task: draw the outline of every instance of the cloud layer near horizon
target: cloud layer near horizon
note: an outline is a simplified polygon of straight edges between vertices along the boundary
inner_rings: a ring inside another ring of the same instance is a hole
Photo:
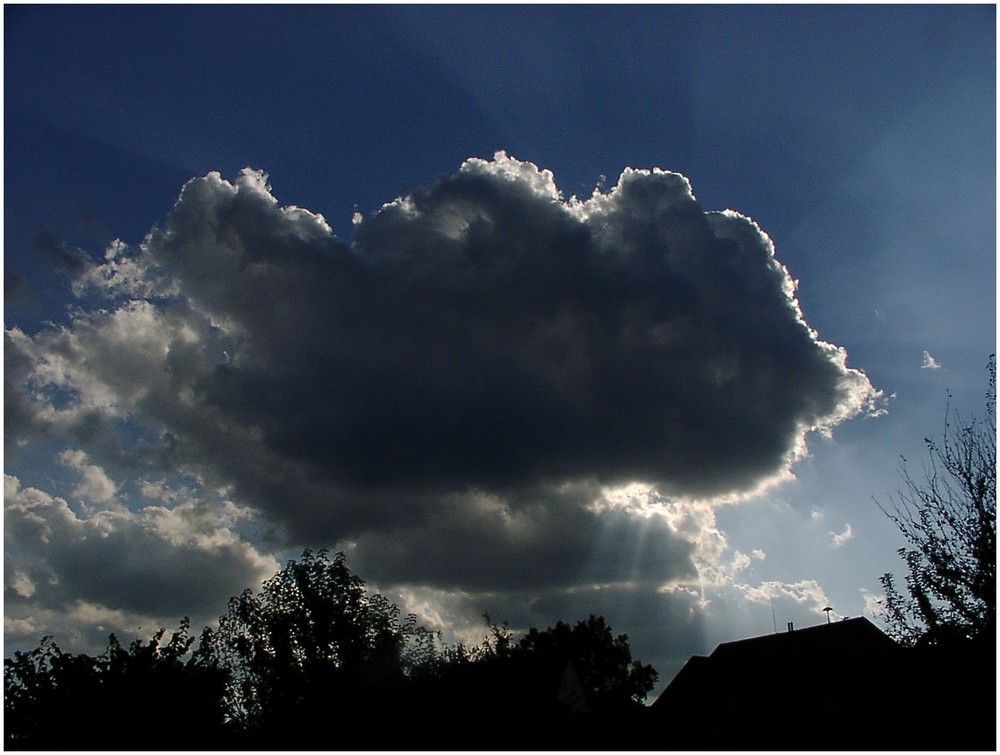
[[[792,280],[762,230],[737,212],[705,212],[680,173],[626,169],[613,188],[584,200],[563,198],[549,172],[498,153],[492,161],[470,158],[455,174],[356,220],[350,244],[338,240],[321,214],[278,204],[263,173],[247,169],[232,183],[215,172],[186,184],[168,220],[135,248],[113,243],[101,263],[73,266],[74,288],[89,307],[73,313],[68,324],[28,334],[13,326],[6,333],[7,449],[41,437],[61,445],[63,462],[84,476],[76,489],[111,498],[127,496],[122,480],[162,480],[181,472],[211,495],[253,510],[291,544],[350,546],[356,551],[365,578],[459,590],[552,589],[580,584],[662,585],[693,577],[696,538],[657,518],[642,524],[642,550],[592,564],[595,547],[617,528],[634,543],[635,517],[606,504],[609,489],[639,481],[671,499],[713,501],[747,494],[788,475],[808,436],[875,408],[880,396],[863,373],[847,367],[845,351],[821,340],[802,318]],[[6,512],[21,552],[59,564],[24,522],[43,514],[79,531],[89,526],[51,496],[11,480]],[[105,517],[113,531],[153,532],[151,509],[133,507],[126,519]],[[261,557],[217,515],[248,576],[260,571]]]

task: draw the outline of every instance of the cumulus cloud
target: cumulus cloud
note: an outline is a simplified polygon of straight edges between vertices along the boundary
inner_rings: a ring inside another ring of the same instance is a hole
[[[386,584],[513,595],[518,588],[556,597],[583,584],[687,600],[702,586],[748,566],[749,556],[721,563],[725,540],[715,527],[710,504],[735,499],[788,477],[811,432],[827,433],[843,420],[877,409],[882,396],[837,346],[824,342],[802,317],[792,280],[766,234],[745,215],[704,210],[685,176],[667,171],[626,169],[613,187],[582,200],[562,196],[551,172],[498,153],[492,160],[470,159],[454,174],[352,220],[352,241],[340,242],[321,214],[278,203],[264,174],[247,168],[231,183],[215,172],[186,183],[167,222],[134,248],[115,241],[100,262],[75,271],[74,290],[107,296],[106,308],[75,312],[68,323],[29,334],[14,326],[6,332],[8,439],[63,438],[67,463],[84,475],[76,494],[110,501],[118,471],[158,480],[179,472],[205,492],[249,507],[283,530],[288,542],[349,548],[358,572]],[[147,482],[129,509],[82,518],[63,502],[15,487],[12,536],[38,546],[44,532],[66,546],[44,556],[63,585],[77,578],[80,597],[100,604],[110,593],[68,569],[71,559],[121,558],[126,570],[140,568],[132,537],[158,560],[187,547],[198,570],[228,548],[237,565],[216,575],[245,575],[261,564],[245,543],[226,540],[232,510],[212,509],[213,526],[194,503],[174,503],[160,483]],[[609,493],[637,483],[656,495],[640,505]],[[130,609],[148,608],[137,589]]]
[[[117,485],[100,466],[88,463],[88,457],[86,453],[80,450],[66,450],[57,455],[61,463],[77,471],[81,476],[81,482],[73,489],[73,495],[83,498],[96,503],[110,504],[114,502],[117,491]]]
[[[6,580],[5,607],[16,614],[26,598],[33,600],[22,621],[62,612],[64,619],[85,604],[121,616],[160,617],[174,622],[185,614],[213,619],[230,595],[238,594],[246,586],[258,584],[277,569],[277,562],[257,550],[231,529],[240,514],[233,503],[214,504],[207,501],[186,501],[171,508],[148,506],[136,512],[124,510],[75,510],[67,500],[33,487],[24,487],[16,477],[4,475],[5,542],[16,553],[16,568]]]
[[[766,603],[779,598],[789,599],[800,605],[806,606],[818,612],[830,603],[824,589],[814,580],[802,580],[792,583],[788,583],[776,580],[768,580],[756,586],[744,585],[739,586],[748,600],[758,603]]]
[[[35,382],[76,392],[67,409],[113,415],[136,409],[193,451],[204,451],[207,436],[218,433],[247,439],[285,471],[301,468],[332,486],[359,493],[382,489],[446,493],[473,488],[496,491],[587,477],[608,484],[643,479],[674,495],[712,496],[748,489],[786,469],[810,430],[823,430],[869,407],[877,395],[864,375],[847,367],[844,351],[821,341],[802,319],[791,278],[774,256],[773,244],[752,221],[733,212],[704,212],[683,175],[668,172],[627,170],[613,189],[584,201],[562,201],[550,172],[499,154],[495,161],[469,160],[456,175],[388,204],[356,226],[351,247],[338,243],[322,216],[276,203],[262,174],[247,170],[232,184],[215,173],[187,184],[166,227],[153,233],[129,261],[129,276],[101,268],[108,291],[143,293],[112,312],[80,315],[71,327],[20,342],[36,363]],[[248,489],[258,505],[295,521],[302,508]],[[203,464],[237,485],[242,480],[206,455]],[[192,407],[211,416],[196,428],[181,418]],[[120,249],[109,261],[122,266]]]

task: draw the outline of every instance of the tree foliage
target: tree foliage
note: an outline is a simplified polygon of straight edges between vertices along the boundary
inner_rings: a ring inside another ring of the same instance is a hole
[[[403,652],[407,636],[415,630],[415,619],[401,622],[399,608],[380,595],[367,593],[363,581],[349,570],[343,552],[329,558],[327,551],[305,551],[299,560],[290,560],[284,568],[264,583],[258,595],[248,590],[230,600],[227,612],[220,619],[218,630],[212,634],[211,646],[215,662],[233,672],[227,700],[227,715],[246,731],[290,726],[302,727],[322,709],[343,712],[357,708],[376,692],[399,684],[404,674]]]
[[[989,384],[984,417],[964,420],[948,407],[942,441],[925,439],[929,457],[922,480],[914,479],[902,464],[904,487],[891,498],[891,508],[880,505],[909,543],[898,551],[907,567],[905,596],[897,587],[893,574],[887,573],[881,579],[884,590],[883,617],[892,636],[904,644],[944,644],[962,640],[982,639],[991,643],[995,640],[996,572],[996,357],[989,358]]]
[[[624,743],[640,741],[645,699],[658,677],[654,668],[632,659],[626,634],[614,635],[602,617],[592,616],[573,625],[562,622],[543,630],[532,628],[518,638],[505,623],[496,624],[486,615],[488,633],[477,646],[444,646],[432,663],[413,669],[411,695],[398,718],[416,723],[434,718],[444,711],[461,726],[442,727],[434,741],[435,748],[451,749],[525,749],[620,749]],[[470,731],[480,732],[480,737],[468,737]]]
[[[554,626],[542,631],[533,628],[516,644],[512,654],[516,658],[559,658],[573,664],[589,706],[596,710],[613,711],[642,705],[655,683],[658,675],[652,667],[633,660],[627,634],[615,635],[602,617],[592,615],[572,626],[560,621]]]
[[[210,746],[218,742],[224,727],[222,703],[227,673],[209,660],[203,642],[192,652],[195,638],[189,634],[190,622],[185,618],[165,642],[166,629],[158,630],[147,643],[137,638],[126,649],[114,634],[109,636],[106,651],[95,657],[64,652],[49,635],[33,650],[15,652],[4,664],[5,745],[9,748],[53,749],[83,749],[149,746],[150,726],[157,728],[157,747],[172,749]],[[183,727],[154,725],[173,716],[183,716]]]
[[[488,623],[489,633],[478,646],[448,645],[383,596],[367,592],[364,582],[349,570],[344,554],[306,551],[261,585],[231,599],[215,630],[206,627],[196,648],[187,618],[169,638],[163,628],[147,642],[137,639],[126,648],[111,634],[106,651],[97,657],[65,653],[47,636],[36,649],[5,659],[6,744],[8,748],[53,749],[210,749],[229,747],[260,749],[413,749],[414,745],[467,749],[521,745],[530,731],[533,741],[593,743],[595,726],[616,733],[619,714],[638,710],[656,680],[655,670],[632,659],[626,634],[615,636],[601,617],[528,632],[518,640],[505,624]],[[373,714],[395,725],[377,730],[356,725]],[[454,724],[426,729],[446,711]],[[489,736],[487,740],[469,741],[470,730]]]

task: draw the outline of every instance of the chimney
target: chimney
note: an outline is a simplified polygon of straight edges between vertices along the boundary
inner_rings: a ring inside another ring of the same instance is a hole
[[[787,631],[791,633],[794,629],[793,624],[794,623],[790,621],[788,622],[787,623]]]

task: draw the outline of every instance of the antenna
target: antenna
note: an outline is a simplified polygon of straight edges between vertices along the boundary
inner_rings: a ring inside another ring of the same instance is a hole
[[[772,619],[774,632],[776,635],[778,632],[776,622],[774,607],[773,602],[773,597],[769,597],[769,601],[771,606]]]
[[[830,613],[833,611],[832,607],[828,606],[823,609],[822,609],[826,614],[828,624],[831,623]]]

